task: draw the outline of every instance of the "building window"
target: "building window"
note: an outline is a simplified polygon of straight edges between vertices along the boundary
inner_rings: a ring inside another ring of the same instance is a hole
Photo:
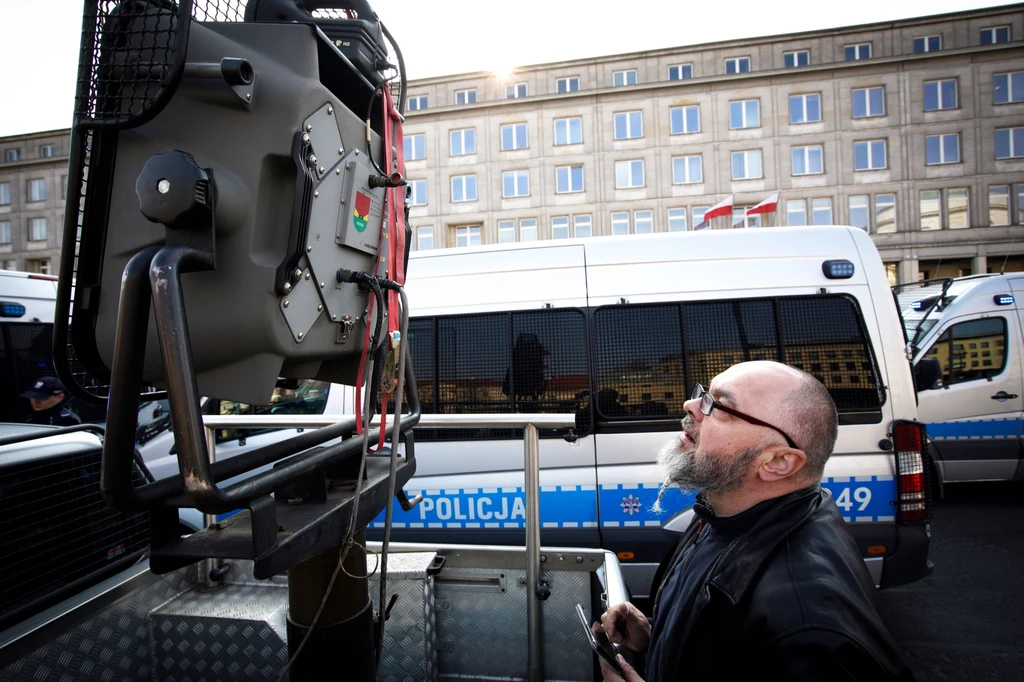
[[[886,140],[871,140],[873,141],[854,142],[855,170],[859,171],[884,169],[887,167],[886,154]]]
[[[832,210],[832,202],[831,198],[816,198],[812,200],[812,224],[817,225],[833,225]]]
[[[501,150],[504,151],[523,149],[527,148],[527,123],[512,124],[502,125],[500,130],[501,134]]]
[[[576,92],[580,90],[580,77],[567,77],[565,78],[560,78],[556,80],[556,88],[558,93],[563,93]]]
[[[940,202],[941,195],[941,191],[937,190],[928,190],[919,192],[920,220],[920,230],[937,230],[941,228]]]
[[[5,153],[5,158],[7,162],[13,162],[20,161],[21,157],[20,149],[13,148],[15,149],[7,149]]]
[[[790,124],[798,124],[822,121],[821,116],[820,95],[816,93],[812,94],[791,95],[789,99],[790,105]]]
[[[456,105],[462,105],[477,103],[477,93],[476,89],[467,89],[456,91]]]
[[[627,235],[630,233],[629,224],[629,212],[613,212],[611,215],[611,232],[613,236],[618,235]]]
[[[634,212],[634,225],[636,234],[648,234],[653,233],[653,211],[649,210],[638,210]]]
[[[574,216],[574,236],[578,238],[586,238],[592,236],[592,220],[590,214],[580,215]]]
[[[792,147],[792,176],[800,175],[819,174],[823,173],[823,149],[821,145]]]
[[[668,230],[671,232],[687,231],[687,212],[686,208],[674,208],[668,210]]]
[[[691,155],[689,156],[674,157],[672,160],[673,168],[673,184],[684,184],[699,183],[703,182],[702,171],[702,155]]]
[[[754,128],[760,126],[759,111],[759,100],[754,99],[752,100],[734,101],[730,102],[730,129]]]
[[[959,151],[959,133],[950,133],[948,134],[930,135],[925,137],[926,147],[926,165],[934,165],[956,163],[960,162]]]
[[[526,242],[529,241],[537,241],[538,236],[537,225],[537,219],[522,219],[519,221],[520,241]]]
[[[28,202],[40,202],[45,201],[45,180],[41,179],[32,179],[28,181]]]
[[[750,57],[740,57],[738,58],[730,58],[725,60],[726,74],[731,74],[746,73],[750,72]]]
[[[0,206],[11,205],[11,199],[10,182],[0,183]]]
[[[556,168],[556,193],[571,193],[584,191],[584,179],[582,166],[562,166]]]
[[[0,244],[11,244],[12,240],[11,231],[11,221],[0,221]]]
[[[410,193],[409,191],[409,203],[413,206],[422,206],[427,204],[426,189],[426,180],[413,180],[409,182]]]
[[[933,111],[957,108],[958,104],[957,89],[957,83],[956,79],[943,79],[945,80],[929,81],[924,82],[924,96],[925,100],[924,107],[924,111]]]
[[[995,130],[996,146],[996,159],[1003,159],[1024,157],[1024,127],[1000,129]]]
[[[419,96],[414,96],[410,97],[407,106],[407,111],[413,111],[422,110],[428,108],[428,95],[421,95]]]
[[[618,140],[625,139],[630,139],[643,137],[643,133],[642,112],[637,111],[631,112],[622,112],[614,114],[614,139]]]
[[[790,68],[809,66],[809,50],[799,50],[801,51],[785,52],[784,55],[784,68]]]
[[[749,179],[756,179],[762,177],[762,158],[760,150],[732,152],[732,180]]]
[[[914,53],[924,53],[938,51],[942,49],[942,40],[941,35],[935,35],[931,36],[914,38],[913,49]]]
[[[3,261],[3,269],[9,271],[13,271],[17,270],[17,260],[13,259],[8,259]]]
[[[582,144],[582,121],[581,117],[555,119],[554,123],[555,127],[555,145],[559,146],[577,144]]]
[[[425,159],[425,134],[412,134],[404,137],[404,157],[406,161]]]
[[[613,73],[613,87],[619,87],[636,85],[638,81],[636,70],[627,70],[625,71],[618,71]]]
[[[1009,42],[1011,34],[1010,26],[1005,26],[991,27],[981,29],[980,37],[981,45],[989,45]]]
[[[745,227],[758,228],[762,227],[761,214],[755,214],[750,216],[746,215],[746,210],[750,207],[734,207],[732,215],[732,227]]]
[[[569,216],[554,216],[552,219],[552,239],[568,239],[570,235],[569,228]]]
[[[872,48],[871,43],[864,43],[860,44],[850,45],[845,46],[845,60],[848,61],[864,60],[872,58],[871,57]]]
[[[527,83],[523,82],[507,85],[505,89],[505,99],[511,99],[522,98],[527,96]]]
[[[792,226],[807,226],[806,203],[804,200],[790,200],[786,202],[787,221],[787,225]]]
[[[507,171],[503,173],[503,198],[523,197],[529,195],[529,173],[526,169],[516,171]]]
[[[681,134],[690,134],[700,132],[700,112],[698,104],[679,107],[673,107],[669,109],[670,117],[670,134],[674,135]]]
[[[42,145],[40,148],[40,158],[52,158],[56,156],[56,146],[52,144],[47,145]]]
[[[477,200],[477,180],[476,175],[466,175],[464,176],[453,176],[451,179],[451,202],[473,201]]]
[[[683,65],[672,65],[668,67],[668,78],[670,81],[690,79],[693,78],[693,68],[692,64],[685,64]]]
[[[875,233],[892,233],[896,231],[896,195],[890,193],[875,195]]]
[[[1024,102],[1024,71],[993,75],[993,90],[994,104],[1004,104],[1018,102]]]
[[[499,220],[497,224],[498,228],[498,243],[512,243],[516,241],[515,232],[515,220]]]
[[[858,195],[849,197],[849,225],[860,228],[866,231],[869,230],[869,196],[863,195]]]
[[[969,188],[952,188],[946,190],[946,204],[947,226],[951,229],[970,228],[969,192]]]
[[[456,156],[476,154],[475,137],[475,128],[469,128],[450,131],[450,156]]]
[[[460,226],[455,228],[456,236],[456,247],[462,247],[479,246],[481,243],[481,227],[478,225],[473,225],[469,226]]]
[[[697,206],[692,209],[692,222],[695,230],[704,222],[704,217],[707,211],[710,210],[710,206]]]
[[[434,248],[433,239],[433,227],[419,227],[417,230],[417,250],[422,251],[431,250]]]
[[[853,118],[861,118],[879,116],[885,115],[884,96],[884,87],[872,87],[870,88],[855,89],[852,91],[853,105]]]
[[[620,161],[615,163],[616,177],[616,189],[644,187],[644,160],[632,160],[630,161]]]
[[[989,218],[989,225],[996,226],[1004,226],[1010,224],[1010,185],[1001,185],[999,186],[990,186],[988,196]]]
[[[45,241],[47,237],[47,223],[45,218],[32,218],[28,220],[29,232],[29,241]]]
[[[31,272],[45,275],[49,275],[51,270],[50,259],[34,259],[26,261],[26,266],[28,271]]]

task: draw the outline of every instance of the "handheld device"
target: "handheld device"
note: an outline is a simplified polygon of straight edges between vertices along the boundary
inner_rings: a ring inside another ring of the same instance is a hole
[[[581,605],[577,603],[576,610],[589,642],[592,649],[620,675],[623,675],[623,670],[616,658],[618,651],[599,624],[593,621]]]

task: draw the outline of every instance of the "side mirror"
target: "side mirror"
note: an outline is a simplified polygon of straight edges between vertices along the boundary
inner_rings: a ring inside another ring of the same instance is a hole
[[[938,358],[922,358],[915,366],[913,371],[916,391],[931,390],[940,387],[942,377],[940,364]]]

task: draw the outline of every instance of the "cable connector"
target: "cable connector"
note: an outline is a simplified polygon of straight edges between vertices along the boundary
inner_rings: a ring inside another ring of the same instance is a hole
[[[382,175],[371,174],[368,179],[368,184],[370,188],[378,188],[382,187],[389,188],[399,187],[407,185],[407,180],[397,171],[386,176]]]

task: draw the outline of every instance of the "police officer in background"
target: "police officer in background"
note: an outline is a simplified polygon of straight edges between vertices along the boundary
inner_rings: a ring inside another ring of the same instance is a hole
[[[65,389],[56,377],[47,376],[37,379],[31,388],[19,395],[28,398],[34,413],[25,421],[29,423],[58,426],[70,426],[80,424],[81,420],[78,416],[64,408],[62,404],[65,398]]]

